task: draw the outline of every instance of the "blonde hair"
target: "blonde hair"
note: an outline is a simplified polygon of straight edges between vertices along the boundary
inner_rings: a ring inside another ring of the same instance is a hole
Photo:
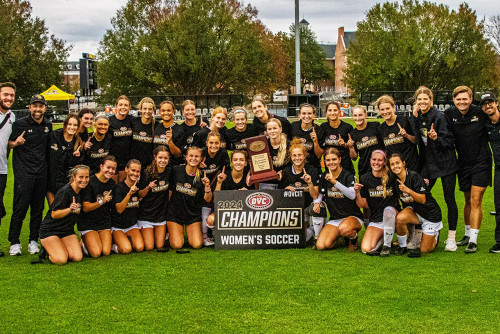
[[[88,166],[80,164],[81,165],[77,165],[70,169],[69,174],[68,172],[69,183],[71,183],[73,182],[78,170],[87,170],[89,173],[90,169]]]
[[[184,100],[182,104],[182,105],[183,110],[186,106],[191,105],[196,106],[194,102],[194,101],[187,99],[188,100]]]
[[[201,171],[198,164],[195,174],[194,182],[199,182],[201,179]],[[200,152],[200,154],[202,153],[202,149],[198,147],[194,146],[192,146],[187,148],[186,155],[187,155],[189,151],[194,150],[196,150]],[[200,162],[201,164],[201,161]]]
[[[375,103],[377,107],[378,108],[379,108],[381,104],[388,103],[394,108],[395,106],[395,102],[393,98],[391,96],[387,95],[382,95],[377,99]]]
[[[117,106],[120,100],[124,100],[128,101],[129,105],[130,108],[131,102],[130,104],[130,100],[126,95],[122,95],[118,97],[116,101],[115,106]]]
[[[471,89],[467,86],[459,86],[454,89],[452,95],[454,99],[458,94],[466,92],[469,96],[469,99],[470,97],[471,99],[473,94]]]
[[[353,112],[356,109],[360,109],[366,114],[367,114],[367,110],[366,106],[362,105],[357,105],[353,107],[352,110]]]
[[[210,124],[211,125],[212,125],[213,119],[217,114],[221,114],[221,113],[225,115],[227,120],[227,110],[224,108],[220,106],[217,106],[213,111],[211,115]]]
[[[151,122],[151,126],[153,135],[154,137],[154,129],[155,119],[154,115],[156,111],[156,107],[153,99],[149,97],[144,97],[144,99],[143,97],[137,106],[136,105],[137,109],[138,109],[142,111],[143,104],[148,103],[152,104],[153,106],[153,116]]]
[[[372,152],[372,157],[374,153],[375,154],[380,154],[383,156],[384,160],[384,173],[381,179],[381,181],[383,188],[383,197],[386,198],[387,194],[387,183],[389,179],[389,169],[387,166],[387,158],[385,152],[381,150],[376,150]]]
[[[276,157],[276,160],[274,164],[276,167],[280,167],[284,165],[287,160],[287,139],[286,135],[282,132],[280,136],[280,143],[278,153]],[[271,118],[267,123],[267,125],[274,122],[275,123],[282,129],[282,125],[280,121],[279,120],[275,118]]]

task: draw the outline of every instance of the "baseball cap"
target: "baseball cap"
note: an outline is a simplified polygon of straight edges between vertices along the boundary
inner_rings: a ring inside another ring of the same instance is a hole
[[[484,92],[481,96],[481,100],[480,105],[482,105],[486,103],[488,101],[492,101],[497,102],[497,98],[495,94],[492,92]]]
[[[36,94],[32,96],[30,101],[30,105],[34,103],[39,102],[45,105],[47,105],[45,98],[41,95],[40,94]]]

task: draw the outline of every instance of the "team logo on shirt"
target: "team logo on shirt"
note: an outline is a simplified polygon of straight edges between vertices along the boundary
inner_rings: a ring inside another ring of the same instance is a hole
[[[361,142],[356,143],[357,149],[360,150],[374,145],[378,145],[378,142],[377,137],[370,137],[366,136],[361,139]]]
[[[92,152],[90,153],[90,157],[95,159],[98,158],[102,158],[106,156],[109,152],[109,151],[102,148],[101,148],[96,152]]]
[[[190,189],[191,188],[191,184],[187,183],[185,183],[184,186],[186,189]]]
[[[54,143],[50,148],[53,150],[57,151],[58,150],[58,146],[57,143]]]
[[[189,136],[187,139],[187,143],[188,145],[192,144],[193,140],[193,136]]]
[[[363,137],[362,140],[363,142],[367,141],[369,137],[367,136]]]
[[[45,127],[45,131],[44,129],[45,133],[49,132],[49,128],[47,127]]]
[[[147,133],[143,131],[142,130],[139,134],[139,135],[144,137],[145,135],[146,137]]]
[[[471,120],[471,122],[478,122],[479,120],[477,116],[473,116]]]
[[[122,127],[121,126],[120,131],[127,131],[127,127]]]
[[[368,189],[369,195],[371,197],[384,197],[384,193],[383,187],[381,184],[374,189],[372,188]],[[393,191],[392,187],[387,187],[386,190],[386,195],[385,197],[389,197],[393,195]]]
[[[159,182],[159,185],[151,189],[152,192],[160,192],[164,191],[168,189],[169,183],[162,180],[162,181]]]
[[[247,206],[255,210],[264,210],[272,206],[273,202],[273,200],[272,196],[266,193],[261,192],[257,192],[247,196],[246,201]]]
[[[197,193],[198,190],[196,189],[191,189],[191,184],[187,183],[184,184],[178,183],[176,185],[176,191],[185,194],[189,196],[195,197]]]
[[[136,142],[137,141],[148,143],[152,143],[153,142],[153,138],[152,137],[148,137],[146,132],[140,132],[139,133],[135,133],[133,134],[133,138]]]
[[[404,142],[404,137],[393,133],[390,133],[388,137],[384,138],[384,145],[387,146],[393,145],[395,144],[399,144]]]
[[[404,192],[402,192],[400,196],[400,200],[404,203],[409,203],[414,202],[413,196],[412,198],[408,193]]]
[[[131,198],[127,204],[127,208],[132,208],[139,207],[139,200],[137,196],[135,196],[131,197]]]
[[[328,189],[328,197],[333,198],[342,198],[346,197],[344,195],[337,187],[333,186],[332,187]]]
[[[396,134],[393,133],[389,134],[389,138],[391,138],[391,139],[395,137],[395,135]]]
[[[128,128],[124,126],[119,129],[114,130],[113,132],[113,136],[116,137],[120,137],[131,136],[132,134],[132,129],[128,129]]]
[[[104,151],[103,147],[102,149],[101,147],[98,151],[98,153],[103,153]]]
[[[247,148],[247,147],[246,143],[242,142],[239,142],[234,144],[235,145],[235,149],[239,150],[243,150]]]
[[[329,145],[338,146],[338,142],[339,140],[336,135],[331,135],[325,139],[324,143],[325,145]]]

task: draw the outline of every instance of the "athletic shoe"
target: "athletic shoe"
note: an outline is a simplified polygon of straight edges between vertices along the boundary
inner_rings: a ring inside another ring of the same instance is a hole
[[[399,245],[395,253],[393,254],[399,256],[406,254],[408,250],[407,251],[407,247],[401,247]]]
[[[477,250],[477,244],[475,243],[470,242],[467,246],[465,250],[465,253],[475,253]]]
[[[89,256],[88,250],[87,249],[84,243],[82,241],[81,249],[82,247],[82,251],[85,256]]]
[[[490,251],[488,252],[493,253],[500,253],[500,244],[496,244],[488,250]]]
[[[391,247],[387,246],[384,245],[382,248],[381,253],[380,251],[380,256],[383,257],[388,257],[390,255],[391,251]]]
[[[39,247],[37,241],[31,240],[28,246],[28,252],[31,254],[38,254],[39,252]]]
[[[464,246],[468,245],[470,238],[471,237],[467,236],[463,235],[465,236],[458,242],[456,242],[456,245],[459,246]]]
[[[10,246],[9,254],[12,256],[18,256],[22,255],[22,254],[21,250],[22,246],[21,244],[14,244]]]
[[[355,238],[351,239],[349,239],[349,243],[348,248],[350,252],[355,252],[358,248],[358,237],[356,236]]]
[[[381,250],[378,249],[374,250],[367,252],[365,253],[369,256],[380,256],[380,251]]]
[[[446,244],[444,251],[453,252],[457,250],[457,244],[455,240],[453,239],[449,239],[445,240],[445,246]]]
[[[213,239],[209,238],[210,237],[206,237],[203,239],[203,243],[205,247],[210,247],[214,245],[214,243]]]
[[[408,257],[411,258],[416,258],[421,257],[421,252],[419,248],[415,248],[417,249],[410,249],[408,252]]]
[[[117,244],[112,244],[111,251],[117,254],[119,254],[119,252]]]
[[[39,259],[42,260],[48,257],[48,254],[45,248],[42,245],[39,255]]]

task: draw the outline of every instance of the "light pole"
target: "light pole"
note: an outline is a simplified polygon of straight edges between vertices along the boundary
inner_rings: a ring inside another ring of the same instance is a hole
[[[80,111],[80,99],[81,95],[80,90],[78,90],[75,95],[76,95],[77,100],[78,112]]]
[[[301,80],[300,59],[300,35],[299,12],[299,0],[295,0],[295,50],[296,78],[296,94],[301,94]]]

